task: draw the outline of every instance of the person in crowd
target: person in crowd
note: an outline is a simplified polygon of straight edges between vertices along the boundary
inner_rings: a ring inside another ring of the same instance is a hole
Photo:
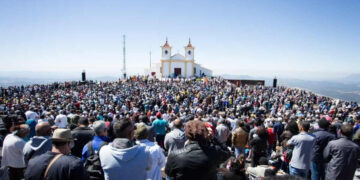
[[[73,143],[73,139],[71,135],[71,131],[68,129],[56,129],[51,139],[52,145],[52,150],[31,159],[25,172],[25,180],[37,180],[41,179],[46,180],[88,180],[89,177],[84,168],[81,159],[74,156],[70,155],[71,151],[71,147]]]
[[[142,123],[146,125],[148,132],[148,140],[154,142],[155,142],[156,134],[156,132],[154,126],[153,127],[149,120],[149,118],[145,115],[140,116],[139,118],[141,122]]]
[[[276,132],[274,128],[273,129],[273,124],[271,121],[267,123],[268,139],[268,149],[267,147],[268,160],[270,157],[272,152],[275,150],[276,146]]]
[[[50,124],[47,122],[42,122],[37,124],[35,128],[36,134],[36,136],[32,137],[25,145],[23,151],[24,156],[26,164],[30,161],[29,160],[35,157],[45,153],[48,151],[51,151],[52,147],[52,144],[50,138],[52,131]]]
[[[225,124],[226,122],[227,121],[223,118],[219,120],[217,125],[216,128],[216,136],[215,136],[220,143],[225,144],[228,139],[229,135],[230,135],[230,131],[229,127]]]
[[[340,130],[343,123],[350,124],[359,129],[360,108],[357,102],[345,101],[315,94],[306,90],[281,86],[276,88],[260,85],[246,85],[238,87],[221,77],[208,78],[206,82],[195,79],[173,79],[169,78],[157,79],[145,76],[135,76],[119,81],[94,83],[90,81],[85,83],[75,82],[59,82],[48,84],[36,84],[21,86],[0,87],[0,115],[11,116],[21,116],[27,119],[37,119],[36,114],[41,115],[41,119],[47,119],[51,126],[56,125],[61,128],[75,129],[78,124],[78,118],[82,117],[90,119],[104,119],[108,127],[108,135],[113,141],[116,137],[112,126],[121,119],[128,118],[134,124],[142,121],[141,116],[147,116],[151,123],[155,121],[157,112],[166,112],[165,118],[169,120],[168,124],[174,124],[174,120],[179,118],[184,123],[196,119],[204,122],[209,131],[208,138],[210,147],[218,145],[217,138],[213,138],[216,133],[215,129],[220,117],[231,121],[231,126],[226,125],[229,129],[234,127],[235,120],[240,120],[246,122],[245,127],[250,126],[246,123],[251,123],[252,128],[243,129],[249,132],[250,139],[256,138],[256,129],[260,126],[265,127],[273,118],[278,121],[274,126],[277,136],[277,140],[282,142],[282,148],[278,148],[278,155],[282,155],[281,169],[288,173],[289,162],[292,158],[292,151],[295,147],[287,147],[287,142],[295,135],[299,133],[297,121],[307,121],[312,122],[311,132],[316,132],[318,128],[317,122],[323,117],[331,123],[330,132],[337,137],[341,137]],[[6,131],[2,131],[3,137],[15,131],[14,127],[25,122],[18,123],[18,119],[3,118]],[[360,131],[356,131],[354,141],[360,143]],[[166,136],[166,128],[156,131],[161,135]],[[230,136],[223,146],[232,146]],[[145,122],[149,128],[156,129],[149,122]],[[158,136],[159,144],[161,145],[161,136]],[[246,149],[245,154],[253,154]],[[69,118],[64,115],[69,113]],[[155,140],[149,135],[149,139]],[[314,157],[318,155],[313,152]]]
[[[91,145],[92,149],[95,154],[98,152],[99,152],[100,147],[101,147],[109,143],[110,141],[110,139],[107,135],[107,129],[104,121],[98,120],[93,123],[93,129],[95,133],[95,135],[91,141],[84,145],[82,152],[82,161],[85,162],[85,161],[89,156],[89,143],[91,143]]]
[[[35,129],[37,122],[35,119],[28,119],[27,118],[26,123],[29,127],[30,130],[28,134],[24,139],[27,143],[30,139],[31,138],[36,135]]]
[[[183,149],[173,151],[168,157],[167,162],[165,168],[166,175],[171,179],[183,180],[182,179],[190,180],[194,179],[199,180],[211,180],[216,179],[216,169],[220,163],[224,162],[230,155],[230,151],[219,143],[213,146],[209,146],[209,134],[204,122],[193,120],[186,123],[185,133],[187,140]]]
[[[167,151],[168,154],[170,154],[173,150],[182,149],[184,146],[186,139],[185,134],[182,129],[183,127],[183,125],[180,119],[176,119],[173,123],[173,130],[170,132],[166,134],[164,142],[164,147]]]
[[[280,118],[276,118],[276,121],[273,127],[273,128],[276,133],[276,140],[280,146],[281,141],[280,140],[281,133],[282,134],[284,131],[284,124],[282,122],[282,118],[278,117]]]
[[[360,153],[360,147],[355,143],[350,140],[353,134],[353,127],[348,124],[346,125],[342,125],[340,131],[340,135],[339,139],[330,141],[325,148],[323,154],[324,159],[327,164],[325,172],[325,179],[340,180],[351,180],[354,178],[354,174],[357,167]]]
[[[234,147],[235,153],[235,157],[237,158],[240,154],[244,154],[246,146],[248,145],[248,133],[246,129],[245,123],[241,121],[238,121],[237,124],[238,127],[233,131],[232,138],[232,146]]]
[[[310,168],[310,162],[312,158],[312,152],[313,146],[315,142],[315,136],[307,132],[310,128],[310,123],[307,121],[300,121],[299,124],[299,129],[300,133],[299,134],[294,136],[287,142],[287,146],[293,146],[292,158],[291,159],[289,168],[291,176],[292,175],[299,176],[307,179],[307,175]]]
[[[105,180],[120,179],[124,179],[141,180],[146,179],[147,170],[151,169],[152,162],[150,153],[146,150],[146,146],[136,145],[133,140],[134,138],[134,130],[135,126],[131,120],[127,118],[122,118],[114,123],[113,129],[116,137],[113,142],[101,148],[99,154],[101,163],[105,176]]]
[[[251,177],[260,178],[264,178],[265,176],[265,172],[268,170],[273,170],[268,164],[268,162],[267,157],[262,156],[262,157],[259,158],[259,164],[255,167],[249,167],[248,166],[247,171]]]
[[[4,140],[3,144],[2,153],[2,162],[1,166],[4,167],[8,167],[9,169],[9,179],[12,180],[19,180],[23,178],[24,176],[24,171],[26,167],[26,164],[24,159],[23,150],[26,143],[24,139],[30,131],[28,125],[24,124],[22,124],[15,127],[13,132],[7,135]]]
[[[360,146],[360,132],[358,129],[354,134],[353,139],[352,140]]]
[[[148,140],[148,133],[146,125],[141,124],[136,127],[135,134],[134,134],[137,141],[135,142],[138,144],[146,147],[146,151],[150,152],[152,163],[151,167],[152,168],[147,171],[146,179],[158,180],[162,180],[162,178],[161,169],[165,167],[165,157],[163,152],[160,146],[156,145],[155,143]]]
[[[71,132],[72,136],[74,139],[74,146],[71,150],[72,155],[73,155],[80,158],[82,157],[82,151],[84,147],[88,142],[92,140],[95,134],[95,133],[92,129],[88,127],[88,122],[87,118],[81,117],[78,122],[78,127],[72,130]]]
[[[246,174],[245,173],[245,157],[243,153],[236,158],[232,157],[226,162],[226,166],[227,167],[218,169],[217,180],[246,180],[247,178]]]
[[[289,146],[287,145],[289,140],[295,135],[297,135],[299,131],[298,126],[296,122],[292,120],[293,121],[288,122],[285,128],[285,131],[281,134],[280,139],[281,144],[284,154],[284,159],[282,162],[281,169],[287,173],[289,173],[289,164],[292,156],[293,146]]]
[[[256,134],[257,128],[263,125],[262,124],[262,123],[260,119],[256,119],[254,122],[253,128],[250,130],[249,135],[249,141],[250,141],[254,138],[254,134]]]
[[[313,153],[312,151],[313,156],[311,162],[311,179],[314,180],[325,180],[325,170],[326,164],[323,158],[323,154],[324,150],[328,143],[330,141],[335,139],[335,135],[334,135],[328,131],[330,124],[325,118],[321,118],[318,122],[319,129],[315,132],[313,134],[315,137],[315,142],[313,148]]]
[[[28,111],[25,112],[26,120],[33,119],[33,120],[37,120],[39,117],[38,113],[34,112],[35,110],[36,109],[32,106],[31,106]]]
[[[55,121],[55,126],[57,126],[59,128],[66,128],[68,124],[68,120],[64,110],[60,110],[58,115],[56,117],[54,121]]]
[[[159,146],[163,148],[164,148],[164,141],[166,133],[166,131],[168,127],[168,122],[160,117],[162,117],[162,116],[160,112],[157,112],[156,115],[156,120],[152,122],[152,126],[154,126],[156,133],[156,140]]]
[[[88,126],[90,129],[94,129],[93,126],[94,123],[96,119],[94,119],[96,118],[92,116],[88,118],[90,119],[88,120],[89,124]]]
[[[255,166],[259,165],[260,156],[261,157],[267,156],[267,147],[268,137],[267,130],[262,126],[258,126],[255,135],[254,133],[254,137],[249,143],[249,144],[251,148],[252,155],[251,156],[251,167],[255,167]]]

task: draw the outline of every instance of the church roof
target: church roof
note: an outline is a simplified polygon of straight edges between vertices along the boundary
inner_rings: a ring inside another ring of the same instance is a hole
[[[182,55],[178,53],[177,53],[169,58],[172,60],[185,60],[185,57]]]
[[[165,48],[166,47],[171,48],[171,47],[168,43],[168,39],[166,37],[166,43],[162,46],[160,47]]]
[[[194,48],[191,43],[191,41],[189,37],[189,42],[187,46],[185,47],[190,48]]]

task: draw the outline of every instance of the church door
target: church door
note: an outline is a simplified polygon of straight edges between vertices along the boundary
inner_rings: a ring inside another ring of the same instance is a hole
[[[181,74],[181,68],[174,68],[175,77],[176,76],[180,76]]]

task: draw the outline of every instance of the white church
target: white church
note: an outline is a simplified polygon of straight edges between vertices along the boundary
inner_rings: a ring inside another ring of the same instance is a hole
[[[191,43],[189,38],[189,44],[184,47],[185,55],[178,53],[172,55],[171,52],[172,48],[169,44],[167,38],[165,44],[161,46],[162,50],[162,57],[159,64],[154,65],[156,66],[151,68],[151,75],[158,77],[162,77],[166,78],[171,77],[182,77],[186,78],[195,77],[208,76],[212,76],[212,71],[208,69],[203,67],[199,64],[195,63],[194,54],[194,48]]]

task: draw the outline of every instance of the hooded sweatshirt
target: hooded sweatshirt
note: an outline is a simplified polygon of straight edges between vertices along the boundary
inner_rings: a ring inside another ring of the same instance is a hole
[[[169,155],[171,152],[171,151],[184,148],[184,144],[186,140],[186,138],[184,132],[179,129],[177,129],[175,128],[174,130],[167,134],[166,134],[164,142],[165,149],[167,149]]]
[[[132,144],[128,139],[120,138],[116,138],[113,142],[108,145],[102,147],[99,153],[100,157],[101,165],[104,171],[105,177],[106,180],[115,179],[121,179],[142,180],[146,179],[146,171],[151,168],[151,157],[145,146],[136,145],[132,145]]]
[[[43,154],[48,151],[51,151],[52,147],[52,145],[51,141],[48,136],[33,136],[25,145],[23,151],[24,156],[26,164],[28,163],[30,159],[39,155]]]

